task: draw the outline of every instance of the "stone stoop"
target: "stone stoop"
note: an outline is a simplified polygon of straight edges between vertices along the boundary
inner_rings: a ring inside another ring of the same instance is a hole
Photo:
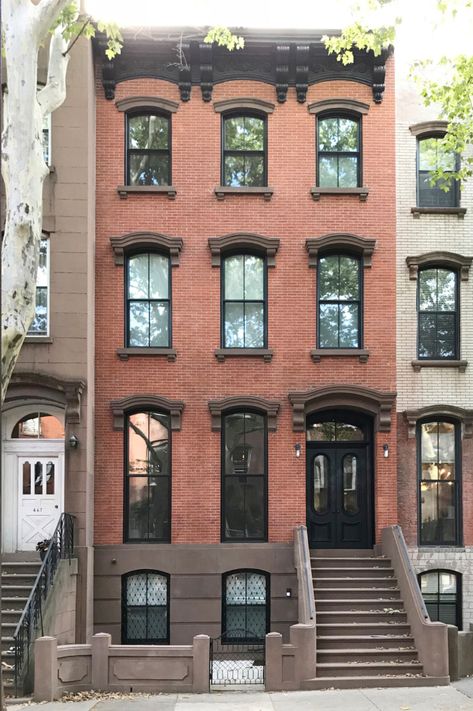
[[[1,652],[3,679],[4,687],[6,696],[12,696],[14,692],[14,665],[15,659],[13,635],[27,601],[41,565],[39,554],[33,552],[15,556],[4,556],[1,568]]]
[[[448,683],[448,679],[427,677],[420,662],[394,572],[390,560],[382,556],[375,556],[373,551],[333,550],[310,551],[316,610],[317,650],[317,677],[303,682],[302,689],[389,687],[438,685]]]

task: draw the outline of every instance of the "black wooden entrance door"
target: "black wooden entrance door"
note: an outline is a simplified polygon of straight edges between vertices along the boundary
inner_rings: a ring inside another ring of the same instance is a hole
[[[371,466],[368,443],[348,442],[307,442],[307,524],[310,548],[370,548],[373,544],[372,530],[373,526]]]

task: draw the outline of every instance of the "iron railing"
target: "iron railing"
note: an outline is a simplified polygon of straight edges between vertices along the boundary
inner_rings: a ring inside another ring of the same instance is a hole
[[[15,677],[15,695],[18,696],[19,686],[29,666],[31,645],[35,638],[38,627],[42,635],[44,634],[43,623],[43,605],[53,584],[56,571],[61,560],[66,559],[70,561],[73,555],[74,541],[74,517],[67,513],[62,513],[55,530],[51,538],[41,566],[26,604],[14,633],[15,665],[14,669]]]
[[[253,631],[242,629],[233,629],[225,632],[218,637],[210,640],[210,666],[209,673],[211,686],[248,685],[255,685],[264,684],[265,656],[265,641],[264,636],[260,639],[258,634]]]

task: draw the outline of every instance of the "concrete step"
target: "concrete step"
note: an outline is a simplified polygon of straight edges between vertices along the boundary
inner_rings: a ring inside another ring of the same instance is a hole
[[[311,565],[313,569],[326,568],[354,567],[367,568],[391,568],[391,561],[387,558],[383,557],[359,558],[354,556],[348,557],[318,557],[311,558]]]
[[[387,649],[415,649],[413,636],[407,635],[387,635],[383,636],[379,635],[341,635],[321,635],[317,637],[317,650],[354,648],[367,650],[384,648]]]
[[[418,654],[416,649],[403,650],[379,649],[364,649],[349,645],[344,649],[317,650],[317,669],[319,664],[328,663],[336,663],[347,664],[352,662],[361,663],[388,663],[392,664],[410,662],[418,662]]]
[[[316,600],[316,605],[325,600],[358,599],[370,599],[377,600],[381,598],[390,601],[400,599],[400,590],[397,588],[382,587],[376,588],[340,588],[334,587],[332,588],[315,588],[314,593]]]
[[[405,611],[395,611],[391,612],[379,611],[354,611],[350,610],[336,611],[319,611],[317,608],[317,626],[319,623],[334,624],[347,622],[368,624],[379,623],[390,624],[391,622],[402,622],[407,623],[407,616]]]
[[[18,610],[22,612],[25,606],[28,599],[26,596],[22,597],[16,596],[11,597],[2,597],[1,601],[2,609],[7,610]]]
[[[317,614],[330,611],[334,612],[343,611],[373,611],[385,612],[390,614],[394,611],[399,611],[404,612],[403,600],[396,600],[381,598],[371,598],[369,599],[343,599],[321,600],[317,599],[316,604]]]
[[[410,636],[410,625],[406,622],[398,622],[394,620],[388,623],[382,622],[372,622],[367,620],[362,623],[348,622],[348,621],[333,623],[321,622],[317,621],[317,632],[322,636],[336,636],[340,635],[351,636],[363,636],[378,635],[387,636],[391,635],[394,637],[405,634]]]
[[[334,678],[340,677],[375,676],[384,676],[386,675],[393,676],[410,674],[415,675],[423,675],[423,665],[419,662],[392,663],[388,662],[355,662],[351,663],[317,663],[317,675],[320,677],[328,676]]]
[[[1,616],[2,622],[7,623],[13,623],[17,624],[22,614],[22,610],[18,610],[2,609]]]
[[[5,586],[16,585],[29,586],[30,590],[36,580],[37,574],[30,572],[29,573],[23,572],[3,573],[2,574],[1,578],[2,588]]]
[[[301,688],[305,690],[319,690],[336,688],[341,689],[368,688],[411,687],[434,686],[448,685],[450,681],[449,677],[430,677],[407,674],[402,674],[393,676],[387,675],[366,676],[326,677],[307,680],[302,682]]]
[[[375,557],[374,550],[372,549],[310,549],[310,558],[321,557],[328,557],[332,558],[343,557],[355,557],[360,558],[369,557]]]
[[[33,573],[37,574],[41,566],[41,561],[12,561],[2,562],[1,567],[1,572],[2,576],[9,573],[25,573],[29,574]]]
[[[322,567],[312,568],[312,574],[313,580],[317,580],[319,578],[345,578],[352,579],[369,578],[376,579],[388,577],[394,577],[394,570],[390,567],[370,567],[354,566],[347,567]]]
[[[393,588],[397,589],[397,580],[394,576],[386,577],[377,577],[366,576],[368,577],[343,576],[331,577],[333,576],[323,577],[317,575],[313,580],[315,591],[328,588],[358,588],[377,589],[378,587],[387,588]]]
[[[32,587],[31,585],[19,584],[16,585],[14,581],[4,585],[2,580],[2,597],[24,597],[28,598],[31,591]]]

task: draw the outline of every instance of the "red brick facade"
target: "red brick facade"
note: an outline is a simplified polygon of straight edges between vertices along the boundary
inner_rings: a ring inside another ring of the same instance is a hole
[[[215,85],[211,103],[204,103],[197,89],[187,103],[180,102],[178,86],[158,79],[134,79],[117,84],[115,100],[137,96],[156,96],[179,102],[179,108],[172,116],[172,182],[178,192],[175,201],[156,194],[130,195],[122,201],[116,187],[124,182],[125,117],[97,86],[96,404],[95,545],[123,543],[123,432],[114,431],[110,401],[136,393],[152,393],[185,401],[181,431],[172,433],[172,543],[218,543],[220,539],[220,434],[212,431],[208,401],[232,395],[254,395],[281,402],[276,431],[268,436],[269,542],[289,542],[294,525],[305,522],[306,480],[303,433],[293,432],[289,392],[333,384],[358,384],[386,392],[395,390],[395,237],[394,69],[392,58],[387,63],[386,91],[382,104],[374,104],[370,86],[351,81],[326,81],[309,86],[306,104],[299,104],[291,88],[286,103],[277,104],[273,86],[257,81],[230,81]],[[116,266],[109,238],[140,230],[157,232],[184,239],[179,266],[172,268],[172,346],[178,351],[175,363],[160,356],[131,356],[126,362],[119,359],[115,350],[124,346],[124,267]],[[220,346],[220,268],[212,268],[208,238],[246,231],[281,240],[274,268],[268,269],[268,345],[274,353],[271,363],[255,357],[230,358],[218,363],[213,351]],[[312,363],[309,350],[315,346],[316,298],[316,270],[309,268],[305,239],[331,233],[350,233],[377,240],[371,268],[364,268],[364,346],[370,353],[367,364],[352,357],[323,357],[319,363]],[[220,181],[220,114],[215,112],[212,101],[250,96],[275,103],[274,112],[268,116],[268,183],[275,191],[270,201],[260,196],[231,195],[219,202],[213,191]],[[308,192],[315,182],[315,118],[308,113],[307,104],[332,97],[358,100],[370,105],[363,119],[362,138],[363,184],[370,189],[366,203],[354,195],[323,196],[316,203]],[[396,419],[393,413],[391,431],[375,433],[375,470],[376,530],[397,522]],[[303,443],[303,456],[294,458],[294,443]],[[383,458],[383,444],[389,444],[389,458]]]

